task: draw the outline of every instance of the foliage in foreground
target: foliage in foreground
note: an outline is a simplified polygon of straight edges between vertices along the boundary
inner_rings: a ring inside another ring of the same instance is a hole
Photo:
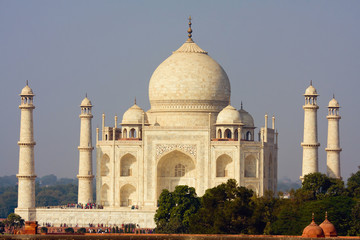
[[[231,234],[265,234],[288,235],[301,235],[302,231],[311,221],[311,214],[315,213],[315,221],[319,224],[325,220],[325,212],[328,212],[328,218],[335,226],[339,235],[360,236],[360,170],[349,178],[346,189],[342,180],[328,178],[325,174],[317,173],[306,175],[301,188],[290,192],[290,199],[278,198],[271,192],[265,192],[264,196],[260,197],[253,195],[252,191],[238,186],[235,180],[229,180],[228,182],[207,190],[202,197],[197,197],[194,189],[187,186],[177,186],[174,192],[164,190],[159,199],[159,207],[155,216],[156,232],[168,233]]]

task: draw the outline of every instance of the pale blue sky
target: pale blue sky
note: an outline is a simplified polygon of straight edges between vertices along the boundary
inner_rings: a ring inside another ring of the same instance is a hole
[[[132,105],[136,96],[138,105],[147,111],[150,107],[148,99],[148,83],[154,69],[187,39],[187,19],[190,14],[193,19],[193,40],[223,66],[230,79],[232,89],[231,104],[238,109],[242,100],[245,109],[253,115],[257,128],[263,127],[265,113],[276,116],[276,127],[279,132],[278,178],[287,177],[296,180],[301,174],[303,122],[303,94],[311,79],[320,94],[318,101],[320,108],[318,112],[320,170],[325,173],[326,157],[325,151],[327,130],[326,107],[334,92],[341,106],[341,169],[343,178],[347,179],[360,163],[358,148],[360,111],[358,98],[360,69],[360,1],[159,1],[36,1],[0,0],[0,101],[1,105],[0,164],[0,176],[16,174],[18,170],[18,145],[20,119],[19,94],[27,79],[34,91],[36,108],[34,113],[36,173],[40,176],[55,174],[60,177],[75,177],[78,171],[79,117],[79,104],[87,92],[94,105],[93,136],[97,126],[101,126],[101,113],[106,113],[108,125],[113,125],[113,118],[116,113],[121,120],[124,111]]]

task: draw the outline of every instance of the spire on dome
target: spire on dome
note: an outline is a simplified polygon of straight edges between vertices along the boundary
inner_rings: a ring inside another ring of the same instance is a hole
[[[310,86],[312,86],[312,80],[310,80]]]
[[[241,110],[243,110],[243,102],[241,100]]]
[[[136,98],[135,96],[134,103],[136,106]]]
[[[188,41],[193,41],[192,38],[192,31],[191,24],[192,26],[191,19],[192,21],[191,16],[189,16],[188,21],[189,19],[189,24],[188,22],[189,27],[187,33],[188,31]]]
[[[28,86],[28,80],[26,80],[26,86]]]

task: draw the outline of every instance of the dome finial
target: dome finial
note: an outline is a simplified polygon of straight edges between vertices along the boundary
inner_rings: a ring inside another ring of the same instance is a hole
[[[310,82],[310,86],[312,86],[312,79]]]
[[[85,97],[87,98],[87,93],[86,91]]]
[[[335,99],[335,94],[333,92],[333,99]]]
[[[314,223],[314,213],[312,213],[312,220]]]
[[[189,24],[188,22],[189,27],[187,33],[188,31],[188,41],[192,41],[192,31],[191,24],[192,26],[191,19],[192,21],[191,16],[189,16],[188,21],[189,19]]]
[[[136,98],[135,96],[134,103],[136,106]]]
[[[327,221],[328,215],[327,210],[325,213],[325,218]]]
[[[241,100],[241,111],[243,108],[243,102]]]
[[[28,80],[26,80],[26,84],[28,87]]]

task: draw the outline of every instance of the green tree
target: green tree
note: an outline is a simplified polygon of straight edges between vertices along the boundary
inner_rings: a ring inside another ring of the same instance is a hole
[[[356,197],[356,198],[360,199],[360,167],[359,165],[359,170],[355,173],[351,175],[351,176],[347,181],[347,189],[349,192],[350,196]]]
[[[164,189],[160,196],[159,201],[159,206],[156,212],[155,217],[156,228],[155,231],[159,233],[189,233],[190,217],[197,212],[200,206],[200,201],[196,194],[195,188],[186,186],[180,185],[175,188],[174,192],[170,192]]]
[[[254,203],[254,212],[252,218],[252,232],[250,233],[259,234],[271,234],[271,225],[276,219],[276,213],[279,209],[279,205],[281,202],[279,198],[275,198],[274,193],[270,191],[266,191],[262,197],[256,197],[256,195],[253,196],[252,200]]]
[[[313,194],[314,199],[323,197],[332,184],[329,178],[324,174],[317,172],[315,173],[311,173],[304,176],[304,180],[302,184],[302,188],[300,188],[304,191],[311,191]]]
[[[18,215],[14,213],[12,213],[8,215],[7,219],[4,220],[4,224],[8,227],[14,229],[18,229],[24,226],[24,219],[23,219]]]
[[[356,201],[358,202],[356,203],[351,211],[351,215],[350,216],[351,218],[350,223],[350,227],[348,231],[348,235],[353,236],[360,236],[360,201]]]
[[[233,234],[236,233],[248,233],[248,232],[253,211],[253,205],[251,199],[253,192],[243,187],[239,187],[234,179],[231,179],[226,183],[221,184],[213,188],[207,190],[203,197],[201,199],[201,207],[197,213],[191,219],[190,233],[206,233],[208,234],[223,233]]]
[[[271,224],[271,234],[278,235],[299,235],[301,232],[303,228],[298,224],[298,220],[300,216],[299,207],[299,202],[294,199],[283,199],[279,208],[279,212],[276,216],[276,220]]]

